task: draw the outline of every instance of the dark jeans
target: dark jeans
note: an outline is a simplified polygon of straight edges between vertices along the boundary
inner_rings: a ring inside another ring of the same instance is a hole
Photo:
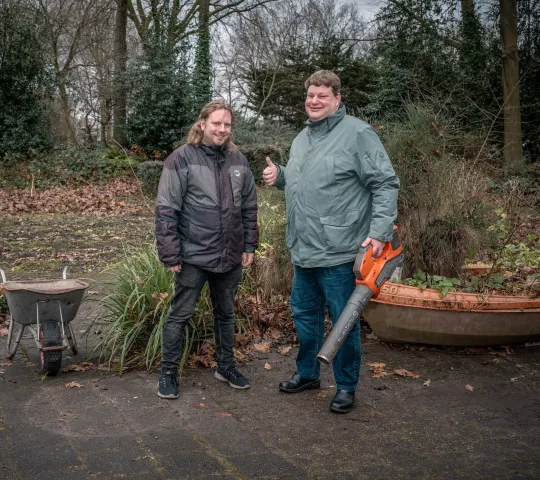
[[[299,338],[299,348],[296,361],[298,374],[307,379],[318,379],[320,374],[320,364],[315,358],[324,341],[325,321],[325,306],[327,306],[333,323],[337,321],[355,287],[355,278],[352,270],[354,262],[344,264],[331,267],[307,268],[295,266],[294,278],[291,299],[291,305],[295,327]],[[359,378],[361,356],[360,333],[360,324],[359,319],[334,358],[333,363],[334,376],[338,389],[351,391],[355,391]]]
[[[234,344],[235,319],[234,306],[236,293],[242,274],[242,267],[240,266],[228,272],[222,273],[209,272],[188,264],[183,264],[181,273],[176,274],[175,293],[163,328],[161,372],[170,371],[174,374],[178,372],[186,325],[194,312],[199,297],[204,284],[208,281],[212,302],[214,319],[215,341],[217,362],[219,366],[224,366],[235,362],[233,350]]]

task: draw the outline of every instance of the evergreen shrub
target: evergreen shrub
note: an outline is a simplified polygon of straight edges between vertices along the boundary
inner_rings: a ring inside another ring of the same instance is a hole
[[[139,164],[139,178],[141,182],[141,186],[144,194],[150,197],[156,197],[160,178],[164,166],[164,162],[160,161],[146,161]]]

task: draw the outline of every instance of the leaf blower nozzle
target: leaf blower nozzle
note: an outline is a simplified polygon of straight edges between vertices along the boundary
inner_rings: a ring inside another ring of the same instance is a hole
[[[385,244],[381,255],[374,259],[372,255],[372,246],[362,247],[357,255],[353,268],[357,285],[340,316],[334,325],[331,332],[317,356],[320,362],[326,364],[330,363],[347,337],[358,321],[364,308],[368,305],[370,299],[379,295],[382,286],[392,275],[394,271],[402,262],[402,248],[398,228],[394,225],[393,238]]]

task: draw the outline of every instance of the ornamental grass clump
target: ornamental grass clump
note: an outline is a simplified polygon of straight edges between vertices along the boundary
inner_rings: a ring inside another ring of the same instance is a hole
[[[105,285],[111,293],[102,299],[101,303],[104,314],[102,318],[107,324],[103,332],[101,340],[93,352],[100,352],[100,360],[106,362],[109,366],[116,365],[121,373],[130,368],[145,367],[150,370],[156,367],[160,359],[162,338],[162,329],[174,291],[174,275],[166,269],[159,260],[154,242],[148,242],[142,251],[127,255],[113,271],[113,279]],[[183,367],[193,348],[212,334],[211,322],[212,322],[210,302],[205,288],[202,293],[196,310],[186,328],[183,353],[180,368]]]

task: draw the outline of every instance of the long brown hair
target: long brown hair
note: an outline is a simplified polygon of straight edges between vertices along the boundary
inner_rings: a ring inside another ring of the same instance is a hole
[[[204,133],[200,126],[201,120],[206,121],[210,115],[215,111],[223,109],[227,111],[231,114],[231,120],[234,117],[232,109],[228,103],[220,99],[213,100],[205,105],[202,109],[196,122],[192,126],[187,136],[187,144],[200,145],[203,139]],[[232,141],[232,135],[230,135],[225,143],[228,150],[233,150],[237,147]]]

